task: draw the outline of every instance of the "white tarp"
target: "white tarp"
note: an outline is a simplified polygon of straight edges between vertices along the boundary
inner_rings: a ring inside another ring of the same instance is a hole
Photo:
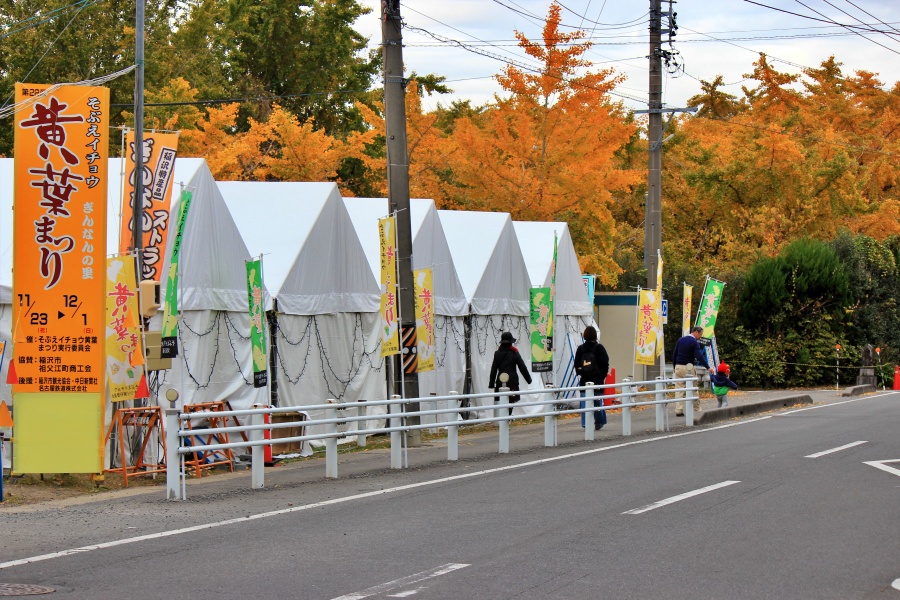
[[[413,269],[432,268],[435,317],[435,370],[418,374],[419,395],[424,397],[432,393],[442,396],[452,391],[462,392],[465,380],[465,346],[464,317],[467,313],[467,299],[458,278],[454,262],[433,199],[410,199],[410,217],[413,241],[412,265]],[[374,277],[380,280],[380,242],[378,234],[378,219],[387,216],[389,208],[388,200],[384,198],[354,198],[343,199],[360,240]],[[433,422],[433,417],[423,417],[423,422]],[[446,415],[437,420],[447,420]]]
[[[320,404],[332,399],[345,402],[385,399],[384,362],[381,358],[378,314],[380,298],[379,290],[336,184],[327,183],[271,182],[219,182],[219,187],[244,239],[254,256],[262,253],[264,282],[277,308],[277,331],[275,338],[277,368],[273,381],[277,386],[277,403],[281,407]]]
[[[438,212],[461,283],[470,305],[469,347],[471,366],[472,392],[479,393],[493,391],[488,386],[491,365],[503,331],[510,331],[517,340],[516,345],[528,367],[531,359],[528,330],[530,282],[527,269],[509,213],[499,213],[439,210]],[[520,375],[520,389],[543,389],[543,381],[532,373],[533,383],[529,387]],[[490,404],[490,400],[477,403],[481,405]],[[530,408],[528,412],[538,412],[538,408]]]
[[[554,381],[550,382],[559,387],[577,386],[577,379],[573,367],[574,350],[582,343],[582,333],[588,325],[596,325],[593,319],[592,311],[567,223],[561,222],[530,222],[514,221],[514,226],[533,287],[549,287],[552,277],[552,264],[554,235],[558,236],[557,247],[557,259],[554,342]]]
[[[227,208],[209,169],[203,159],[176,159],[175,186],[171,211],[172,219],[162,276],[162,298],[164,298],[179,210],[182,184],[192,195],[179,255],[178,301],[179,309],[178,332],[179,356],[173,360],[173,369],[160,372],[160,389],[174,388],[179,391],[181,404],[226,401],[235,409],[250,408],[254,403],[266,403],[266,388],[253,388],[251,350],[249,340],[250,328],[245,264],[250,255]],[[193,174],[186,180],[182,176],[181,161]],[[154,320],[151,329],[160,330],[161,312]]]

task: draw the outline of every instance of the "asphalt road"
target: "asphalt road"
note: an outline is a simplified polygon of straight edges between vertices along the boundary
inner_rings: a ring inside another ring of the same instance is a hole
[[[887,392],[693,429],[450,463],[399,472],[375,471],[334,481],[321,480],[274,486],[261,492],[238,491],[192,494],[189,503],[170,503],[147,495],[51,509],[1,514],[0,583],[26,583],[57,588],[48,598],[228,598],[334,600],[404,598],[441,599],[729,598],[900,599],[900,393]]]

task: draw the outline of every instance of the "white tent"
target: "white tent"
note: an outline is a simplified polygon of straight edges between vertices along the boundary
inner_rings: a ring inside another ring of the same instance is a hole
[[[219,182],[219,188],[243,238],[254,255],[263,254],[263,278],[272,300],[267,306],[275,309],[277,328],[275,335],[276,369],[273,394],[279,406],[299,406],[322,403],[330,399],[345,401],[386,398],[378,328],[379,290],[337,187],[330,183],[264,182]]]
[[[208,167],[203,159],[177,159],[169,236],[161,279],[164,299],[181,197],[181,186],[192,195],[182,239],[178,267],[178,336],[179,352],[171,370],[159,372],[161,388],[174,388],[179,391],[181,404],[227,400],[234,409],[249,408],[252,404],[265,402],[265,389],[254,389],[249,332],[248,298],[245,263],[250,255],[226,206]],[[154,320],[153,329],[160,329],[161,313]],[[188,177],[181,177],[182,172],[188,173]]]
[[[467,300],[457,275],[455,265],[433,199],[411,199],[410,212],[413,242],[412,265],[414,269],[431,267],[433,271],[433,285],[436,345],[435,352],[435,370],[419,374],[419,396],[426,396],[432,393],[443,396],[452,391],[463,391],[465,379],[465,341],[464,318],[467,313]],[[375,278],[380,279],[380,245],[377,220],[389,214],[388,200],[383,198],[343,198]]]
[[[592,315],[592,307],[588,297],[567,223],[561,222],[525,222],[515,221],[513,223],[528,270],[532,287],[549,287],[552,279],[553,237],[557,236],[557,255],[554,345],[554,362],[555,384],[559,387],[577,385],[572,363],[575,349],[582,341],[582,333],[588,325],[595,325]]]
[[[526,364],[530,366],[531,352],[529,343],[529,304],[530,282],[527,269],[509,213],[500,213],[438,210],[438,212],[458,273],[460,281],[469,303],[468,351],[470,363],[472,392],[478,393],[492,391],[488,386],[490,369],[502,332],[509,330],[518,341],[517,346]],[[532,375],[533,383],[529,387],[520,376],[520,388],[542,389],[543,384],[539,377]]]

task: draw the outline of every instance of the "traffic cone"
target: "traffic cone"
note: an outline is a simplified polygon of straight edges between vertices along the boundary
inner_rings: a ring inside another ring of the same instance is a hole
[[[895,365],[895,368],[893,384],[893,390],[900,390],[900,365]]]
[[[616,372],[615,368],[611,368],[603,384],[616,384]],[[615,403],[614,399],[610,398],[605,398],[603,404],[606,406],[610,406]],[[615,388],[608,388],[607,393],[615,394],[619,391]]]

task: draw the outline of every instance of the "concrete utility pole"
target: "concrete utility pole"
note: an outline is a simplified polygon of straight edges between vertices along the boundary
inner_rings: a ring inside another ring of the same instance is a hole
[[[382,5],[382,23],[384,70],[384,90],[389,210],[396,215],[399,277],[398,285],[401,337],[401,368],[396,372],[403,379],[403,398],[417,398],[419,394],[415,342],[415,306],[412,264],[412,241],[410,207],[408,154],[406,129],[405,96],[406,81],[403,76],[402,39],[402,29],[399,0],[383,0]],[[418,429],[409,433],[409,446],[421,445],[421,435]],[[418,403],[408,405],[409,410],[418,410]],[[408,419],[409,424],[418,424],[419,419]]]
[[[142,216],[143,208],[142,204],[143,188],[143,120],[144,98],[144,42],[145,0],[137,0],[136,5],[135,30],[136,41],[135,48],[135,94],[134,117],[134,148],[135,170],[134,192],[132,218],[132,242],[135,255],[136,278],[138,282],[143,281],[142,264],[142,250],[143,246],[142,231]]]
[[[661,249],[661,174],[662,94],[661,16],[661,0],[650,0],[650,6],[649,98],[648,159],[648,190],[645,211],[645,243],[644,254],[647,273],[647,289],[655,289],[657,282],[657,250]]]

